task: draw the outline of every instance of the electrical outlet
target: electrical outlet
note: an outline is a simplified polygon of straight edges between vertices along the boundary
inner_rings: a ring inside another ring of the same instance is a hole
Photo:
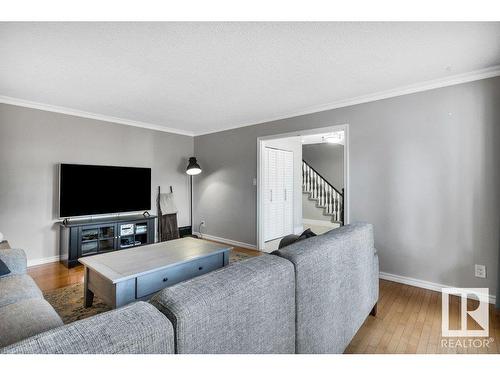
[[[480,265],[476,264],[475,267],[475,277],[482,278],[486,278],[486,266],[484,265]]]
[[[201,226],[205,226],[206,224],[205,220],[201,220],[200,225]]]

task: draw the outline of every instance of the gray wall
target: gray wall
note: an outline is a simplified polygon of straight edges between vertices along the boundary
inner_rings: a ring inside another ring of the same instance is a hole
[[[344,171],[344,146],[340,144],[321,143],[319,144],[313,144],[303,145],[302,158],[310,165],[339,191],[344,187],[343,177]]]
[[[193,138],[161,132],[37,110],[0,104],[0,230],[10,242],[11,246],[25,249],[31,261],[58,255],[58,232],[55,223],[57,216],[57,184],[56,164],[61,162],[148,167],[152,168],[152,211],[156,212],[156,189],[159,184],[166,190],[169,185],[173,186],[179,211],[179,225],[189,225],[189,184],[185,169],[188,157],[193,154]]]
[[[348,123],[350,128],[351,221],[366,221],[374,224],[376,245],[380,255],[381,271],[460,287],[489,287],[492,294],[496,293],[500,219],[500,77],[489,79],[353,106],[195,137],[195,151],[205,169],[197,179],[196,189],[195,222],[203,218],[208,222],[204,232],[213,235],[256,245],[256,187],[251,183],[256,174],[256,137]],[[488,279],[474,278],[474,263],[488,265]]]

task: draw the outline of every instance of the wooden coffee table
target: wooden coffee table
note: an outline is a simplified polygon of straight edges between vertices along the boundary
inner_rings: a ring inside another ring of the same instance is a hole
[[[103,299],[109,306],[116,308],[137,300],[147,300],[155,293],[166,287],[220,268],[228,264],[231,247],[193,238],[183,238],[135,248],[80,258],[79,262],[85,266],[84,279],[84,307],[92,306],[94,293]]]

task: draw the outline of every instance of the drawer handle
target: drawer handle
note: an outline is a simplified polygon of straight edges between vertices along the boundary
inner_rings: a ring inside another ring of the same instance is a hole
[[[168,279],[166,276],[164,279],[163,277],[163,282],[167,282],[168,280]]]
[[[199,269],[197,270],[203,270],[203,267],[201,266],[197,268]]]

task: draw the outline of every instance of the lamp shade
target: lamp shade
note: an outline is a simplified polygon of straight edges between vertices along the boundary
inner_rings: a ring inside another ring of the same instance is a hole
[[[197,161],[196,157],[190,157],[189,159],[189,163],[187,167],[186,172],[189,175],[195,175],[200,174],[202,170],[200,166],[197,162]]]

